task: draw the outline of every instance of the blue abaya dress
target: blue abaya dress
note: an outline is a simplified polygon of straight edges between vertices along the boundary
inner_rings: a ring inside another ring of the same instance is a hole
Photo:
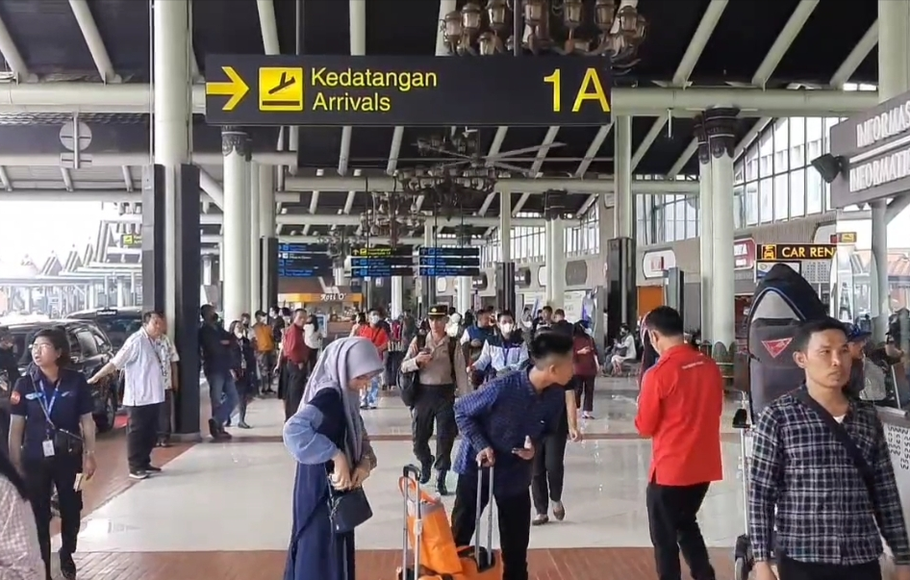
[[[284,435],[285,444],[298,463],[294,487],[292,535],[288,551],[284,580],[354,580],[354,532],[337,536],[331,528],[328,505],[329,489],[328,476],[333,470],[332,458],[344,445],[347,426],[341,393],[333,389],[325,389],[316,395],[312,401],[291,418],[285,426]]]

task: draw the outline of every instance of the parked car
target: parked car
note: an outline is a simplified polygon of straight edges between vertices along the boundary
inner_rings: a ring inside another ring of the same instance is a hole
[[[18,359],[20,373],[24,374],[28,365],[32,362],[31,349],[35,334],[43,329],[57,327],[63,329],[68,337],[73,364],[88,378],[94,374],[113,358],[114,348],[107,335],[94,322],[82,320],[62,320],[34,322],[8,325],[4,327],[13,336],[14,350]],[[116,376],[91,386],[94,403],[93,415],[99,434],[113,429],[119,402],[118,394],[119,388]]]
[[[138,307],[126,307],[122,308],[106,308],[80,311],[68,315],[66,319],[84,320],[91,321],[101,328],[110,340],[115,352],[122,346],[127,338],[138,330],[142,324],[142,309]]]

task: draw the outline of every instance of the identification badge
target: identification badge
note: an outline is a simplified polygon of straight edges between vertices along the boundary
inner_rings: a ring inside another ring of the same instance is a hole
[[[45,457],[52,457],[55,455],[55,451],[54,444],[52,440],[46,440],[42,442],[43,453]]]

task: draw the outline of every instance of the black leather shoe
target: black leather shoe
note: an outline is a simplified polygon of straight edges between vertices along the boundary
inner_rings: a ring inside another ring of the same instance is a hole
[[[431,479],[432,467],[434,460],[435,459],[431,456],[427,461],[421,462],[420,477],[419,483],[422,485],[426,485]]]
[[[446,479],[447,471],[440,471],[437,473],[436,486],[436,492],[441,496],[445,496],[449,495],[446,483]]]
[[[76,565],[71,555],[60,553],[60,567],[63,577],[67,580],[75,580],[77,572]]]

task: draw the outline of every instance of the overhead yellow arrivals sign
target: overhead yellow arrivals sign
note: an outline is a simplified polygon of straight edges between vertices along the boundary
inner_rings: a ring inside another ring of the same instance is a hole
[[[206,60],[206,120],[213,125],[256,125],[389,126],[452,125],[481,126],[524,125],[537,126],[606,125],[611,119],[611,71],[608,60],[552,58],[548,57],[520,59],[504,58],[463,59],[439,57],[353,56],[283,56],[211,55]],[[251,91],[259,98],[246,98]]]

